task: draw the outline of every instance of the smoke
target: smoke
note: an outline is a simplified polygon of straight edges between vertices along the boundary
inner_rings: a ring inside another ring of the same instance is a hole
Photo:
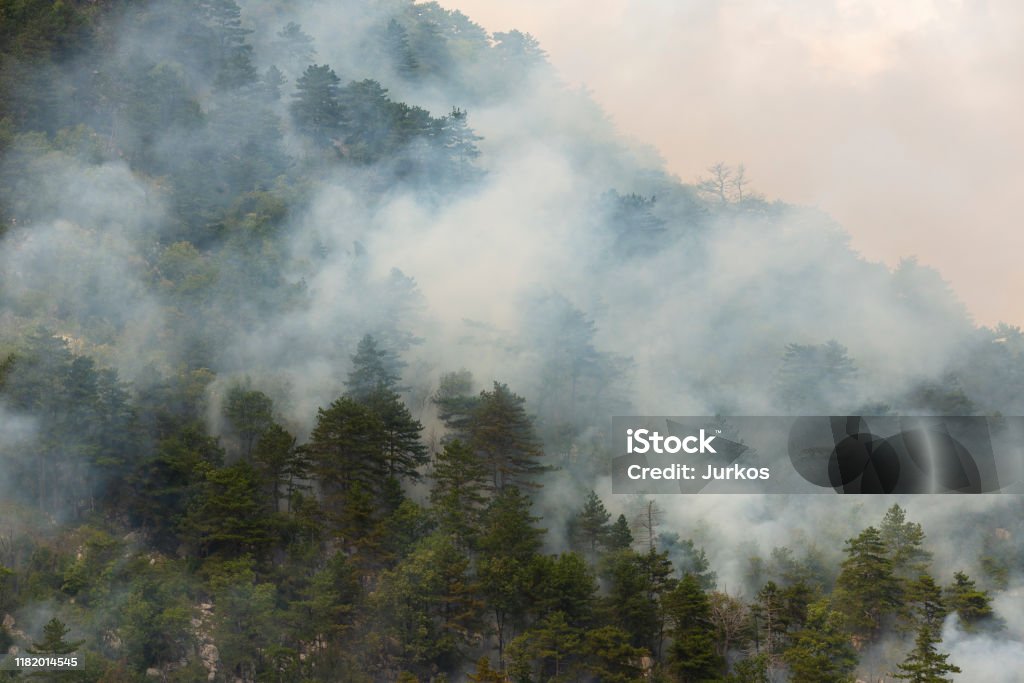
[[[955,680],[972,681],[991,681],[995,683],[1011,683],[1019,679],[1020,671],[1024,670],[1024,633],[1021,629],[1019,603],[1021,599],[1020,587],[1001,595],[997,600],[996,611],[1009,619],[1006,632],[996,635],[966,632],[961,628],[955,615],[948,617],[943,628],[943,640],[939,648],[950,655],[948,661],[961,669],[961,673],[955,676]]]
[[[785,414],[775,387],[786,344],[844,343],[858,371],[847,393],[831,398],[845,406],[898,400],[920,380],[940,378],[975,347],[993,347],[935,271],[908,261],[895,270],[858,254],[845,231],[820,211],[759,199],[713,199],[673,178],[648,149],[622,139],[587,94],[566,87],[543,61],[508,64],[488,37],[476,42],[472,24],[423,5],[242,2],[259,70],[276,64],[288,77],[281,100],[259,109],[245,94],[224,93],[170,36],[189,19],[162,8],[121,27],[112,55],[66,76],[76,82],[94,71],[140,62],[132,75],[170,99],[153,111],[121,112],[112,139],[150,139],[137,159],[101,151],[98,164],[52,148],[31,152],[22,187],[31,204],[0,242],[0,308],[8,344],[44,321],[129,380],[146,368],[208,367],[218,375],[208,389],[212,424],[226,386],[245,378],[274,398],[277,411],[301,437],[311,428],[317,409],[340,395],[357,339],[370,332],[403,356],[409,401],[424,420],[432,419],[427,399],[443,371],[471,369],[479,390],[496,378],[525,396],[541,427],[552,434],[570,411],[557,409],[565,354],[587,354],[589,389],[573,397],[577,431],[564,448],[593,456],[586,444],[616,410],[653,414]],[[885,508],[898,501],[924,526],[941,580],[979,553],[978,526],[1011,527],[1019,544],[1019,502],[1008,496],[873,498],[730,496],[661,497],[666,529],[705,547],[722,589],[742,590],[750,557],[780,546],[827,549],[826,561],[838,566],[843,540],[880,520]],[[378,78],[394,100],[424,107],[435,117],[465,107],[481,153],[473,180],[439,186],[437,175],[399,179],[386,163],[358,166],[311,153],[286,110],[302,65],[287,62],[277,33],[292,20],[314,37],[315,59],[347,79]],[[401,80],[394,62],[371,49],[389,17],[416,22],[419,11],[462,27],[448,66],[417,84]],[[629,505],[611,496],[609,481],[581,482],[552,477],[541,503],[553,550],[563,546],[564,521],[581,488],[595,487],[616,515]],[[1000,656],[1021,658],[1020,646],[953,631],[946,638],[966,680],[988,680],[980,669]],[[1020,393],[985,390],[1006,378],[996,369],[971,396],[985,410],[1020,411]],[[0,412],[2,448],[31,436],[31,418]],[[253,175],[257,198],[223,196],[222,187],[244,172]],[[249,156],[283,160],[271,170],[241,165]],[[192,186],[168,187],[175,174],[198,178]],[[761,92],[764,116],[779,97]],[[687,78],[700,79],[700,65],[691,65]],[[1004,617],[1014,605],[997,603]],[[12,157],[7,169],[26,167]]]
[[[1024,63],[1017,35],[1024,19],[1018,4],[1001,0],[986,3],[918,1],[898,5],[870,0],[855,2],[774,2],[770,1],[605,3],[525,1],[511,5],[490,0],[453,0],[453,4],[493,31],[524,25],[539,38],[568,82],[585,82],[624,133],[658,146],[672,171],[689,180],[720,159],[745,162],[763,191],[795,202],[822,206],[851,232],[855,248],[890,265],[912,253],[941,270],[983,324],[1021,320],[1022,309],[1002,293],[1019,289],[1018,271],[1010,256],[1021,248],[1013,210],[1021,175],[1015,161],[1022,142],[1018,83]],[[964,259],[966,253],[986,255],[981,259]]]

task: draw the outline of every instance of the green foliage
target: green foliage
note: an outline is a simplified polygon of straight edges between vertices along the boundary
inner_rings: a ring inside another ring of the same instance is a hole
[[[664,609],[668,618],[668,630],[672,641],[668,651],[668,665],[679,681],[690,682],[707,680],[716,677],[722,670],[723,662],[715,650],[715,628],[711,621],[710,603],[697,577],[687,573],[664,598]]]
[[[223,415],[240,442],[242,457],[251,460],[256,443],[273,422],[273,401],[262,392],[248,389],[236,384],[228,390],[222,410]]]
[[[792,344],[787,345],[778,373],[776,391],[784,407],[793,414],[825,414],[832,410],[841,410],[851,406],[850,389],[857,370],[845,347],[834,340],[821,345],[810,345]]]
[[[480,596],[480,587],[471,576],[469,558],[444,534],[434,534],[423,539],[395,569],[383,573],[379,588],[371,598],[386,641],[396,645],[384,654],[397,666],[428,673],[435,666],[443,670],[451,670],[461,662],[463,655],[474,643],[473,634],[480,632],[483,622],[484,604]]]
[[[847,620],[848,627],[856,634],[870,638],[879,635],[884,618],[895,611],[902,597],[900,585],[893,573],[893,567],[881,535],[875,527],[868,527],[856,537],[847,541],[847,555],[836,583],[836,602]]]
[[[879,528],[882,540],[886,546],[892,565],[894,575],[901,579],[912,579],[927,571],[931,560],[931,553],[924,548],[925,536],[921,525],[906,520],[905,510],[895,503],[887,512]]]
[[[484,460],[490,468],[494,490],[501,492],[510,486],[531,488],[539,486],[535,479],[548,468],[538,461],[544,454],[533,428],[532,421],[525,411],[525,399],[510,391],[506,385],[495,382],[492,391],[482,391],[473,413],[469,441],[470,445]]]
[[[569,534],[574,546],[579,550],[593,554],[597,552],[598,548],[605,545],[610,532],[610,521],[611,516],[596,493],[592,490],[588,495],[582,509],[570,520]]]
[[[258,477],[249,462],[242,461],[230,466],[208,470],[204,481],[198,488],[183,523],[183,528],[196,546],[198,555],[202,557],[217,553],[233,556],[245,553],[260,554],[272,542],[269,514],[265,497],[262,493]]]
[[[342,120],[342,111],[340,101],[340,80],[329,66],[310,64],[296,83],[296,90],[291,108],[291,113],[299,129],[306,133],[320,146],[326,146],[332,143],[332,138],[339,134]]]
[[[825,602],[818,602],[809,606],[807,622],[804,627],[793,635],[793,644],[785,653],[784,658],[790,669],[794,683],[845,683],[853,680],[852,674],[857,663],[857,655],[843,626],[843,615],[831,610]]]
[[[960,673],[961,669],[957,666],[948,662],[949,655],[940,653],[935,646],[942,640],[937,630],[926,625],[919,630],[916,638],[914,647],[903,662],[898,665],[895,678],[909,681],[913,683],[952,683],[953,679],[946,676],[952,673]]]
[[[393,352],[381,347],[372,335],[364,335],[359,342],[355,353],[352,357],[352,368],[349,372],[346,382],[346,396],[366,404],[371,398],[382,394],[389,395],[397,390],[401,374],[402,364],[400,360]]]
[[[34,643],[28,650],[29,654],[50,655],[66,655],[74,652],[86,641],[82,640],[69,641],[64,638],[72,630],[55,616],[43,626],[42,639]]]
[[[408,369],[400,356],[421,340],[423,299],[414,280],[396,269],[384,277],[375,226],[393,198],[411,196],[426,223],[450,214],[498,158],[486,160],[464,104],[504,112],[510,96],[547,98],[555,85],[537,40],[517,31],[494,34],[433,2],[402,2],[352,10],[347,33],[330,53],[359,59],[319,65],[312,37],[287,16],[287,2],[0,1],[0,236],[11,253],[1,288],[0,432],[0,615],[18,619],[18,627],[0,627],[0,651],[29,644],[19,629],[44,607],[75,625],[76,641],[55,617],[31,648],[40,653],[79,652],[86,666],[67,680],[141,681],[152,667],[168,682],[205,680],[211,644],[219,650],[218,679],[271,681],[476,680],[725,680],[763,683],[787,672],[794,681],[847,681],[857,661],[851,645],[917,628],[918,643],[899,669],[907,680],[940,681],[956,671],[934,647],[947,608],[967,631],[999,628],[991,594],[960,572],[943,594],[927,574],[931,558],[922,529],[894,505],[879,526],[851,539],[837,580],[828,551],[795,538],[752,566],[747,600],[713,592],[716,569],[700,544],[671,532],[657,536],[651,513],[636,553],[628,517],[612,518],[599,497],[561,494],[590,488],[608,454],[599,434],[608,415],[625,413],[630,359],[602,350],[595,315],[553,291],[523,301],[521,332],[467,327],[529,372],[524,398],[497,381],[482,391],[467,369],[443,375],[431,401],[444,430],[434,454],[423,439],[434,362],[420,355]],[[768,211],[736,169],[720,166],[698,189],[666,184],[662,173],[638,173],[571,137],[572,165],[617,169],[638,191],[600,195],[607,271],[685,236],[694,240],[745,210]],[[894,401],[918,411],[965,415],[982,409],[971,398],[991,395],[1011,405],[1022,385],[1020,329],[1003,326],[977,332],[944,376],[923,378]],[[810,412],[847,404],[856,370],[844,346],[787,345],[774,386],[782,406]],[[307,384],[290,383],[292,368],[306,368],[312,343],[292,330],[322,319],[328,384],[344,371],[346,341],[361,333],[341,396],[312,415],[302,414]],[[980,578],[996,591],[1009,585],[1021,557],[1010,530],[994,528],[981,534]],[[890,279],[897,305],[916,315],[941,300],[933,272],[904,261]],[[530,495],[551,482],[552,495],[535,495],[545,514],[568,511],[569,551],[540,527]],[[591,123],[575,109],[552,130],[523,122],[542,146]],[[294,232],[321,212],[338,212],[339,232],[317,236]],[[24,262],[19,249],[53,238],[67,247]],[[360,308],[333,319],[318,309],[334,293]],[[135,284],[114,303],[103,293],[122,284],[119,269]],[[287,403],[278,406],[244,379],[246,373]],[[341,189],[352,206],[313,201]],[[445,104],[433,113],[398,94]],[[338,280],[321,277],[327,265],[345,270]],[[558,458],[565,465],[559,481],[546,463]],[[463,268],[465,257],[448,255],[451,269]]]
[[[431,476],[434,482],[430,495],[430,500],[442,530],[451,534],[464,547],[472,547],[482,528],[483,509],[488,497],[489,473],[485,465],[468,446],[458,440],[448,442],[442,451],[437,454]]]
[[[608,534],[608,547],[610,551],[627,549],[632,546],[634,539],[628,522],[624,514],[620,514],[616,521],[611,527]]]
[[[946,588],[944,593],[945,604],[951,612],[956,612],[961,628],[968,632],[987,629],[1001,629],[1001,621],[995,615],[988,592],[979,589],[974,581],[966,573],[959,571],[954,574],[954,582]]]
[[[118,606],[115,618],[124,643],[124,653],[132,668],[143,669],[178,660],[194,647],[195,635],[191,628],[193,608],[187,574],[181,565],[156,556],[148,558],[144,556],[136,559],[129,565],[127,575],[128,587],[123,603]]]
[[[535,528],[536,518],[530,515],[530,500],[513,485],[502,491],[493,499],[484,516],[484,526],[477,545],[481,553],[477,563],[477,574],[480,580],[482,592],[493,615],[498,638],[499,664],[504,665],[504,650],[507,634],[523,621],[529,608],[528,591],[533,560],[541,545],[542,530]]]

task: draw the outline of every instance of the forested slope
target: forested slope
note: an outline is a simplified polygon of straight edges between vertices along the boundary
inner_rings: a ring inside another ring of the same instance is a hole
[[[759,196],[739,167],[718,164],[692,186],[666,174],[654,152],[622,139],[586,94],[562,85],[537,41],[518,31],[489,34],[465,16],[432,3],[170,0],[158,2],[2,0],[0,18],[0,650],[79,651],[87,666],[60,681],[848,680],[854,675],[938,682],[963,667],[965,680],[1011,681],[1024,664],[1019,604],[1024,510],[1016,496],[986,496],[960,501],[668,497],[641,501],[610,495],[605,428],[615,414],[1021,414],[1024,336],[1017,327],[977,328],[937,274],[908,257],[895,270],[862,259],[826,215]]]

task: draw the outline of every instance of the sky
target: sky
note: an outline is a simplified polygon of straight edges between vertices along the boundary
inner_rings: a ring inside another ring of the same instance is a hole
[[[568,85],[586,87],[625,136],[658,149],[669,171],[692,183],[714,162],[743,163],[754,188],[770,198],[820,207],[836,218],[851,234],[853,247],[870,259],[892,265],[910,255],[941,272],[980,324],[1024,324],[1024,269],[1018,264],[1024,249],[1024,232],[1018,202],[1024,195],[1024,40],[1024,4],[1011,0],[703,0],[441,0],[446,8],[459,10],[491,32],[515,28],[535,35]]]

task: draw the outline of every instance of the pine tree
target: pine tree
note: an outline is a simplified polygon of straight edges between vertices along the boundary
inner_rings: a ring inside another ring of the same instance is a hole
[[[453,439],[460,439],[465,442],[469,442],[472,418],[480,399],[472,393],[473,385],[473,378],[470,370],[462,370],[442,374],[439,385],[431,400],[438,410],[438,416],[444,423],[448,433],[446,438]]]
[[[923,547],[925,535],[920,524],[907,521],[905,510],[895,503],[888,510],[879,528],[880,535],[892,564],[893,573],[898,579],[913,580],[928,570],[932,555]]]
[[[383,455],[385,440],[384,426],[380,418],[367,407],[349,397],[342,397],[333,402],[326,410],[322,408],[318,411],[317,423],[311,435],[308,449],[312,464],[312,472],[320,484],[324,494],[325,507],[338,513],[340,500],[354,484],[359,483],[368,491],[377,491],[385,477],[386,465]]]
[[[945,591],[946,603],[951,611],[957,612],[961,628],[969,633],[986,627],[993,628],[1001,628],[1001,623],[991,607],[991,599],[986,591],[978,589],[974,580],[969,577],[966,573],[959,571],[954,574],[954,582]]]
[[[421,477],[419,469],[429,461],[429,455],[426,447],[421,440],[422,424],[413,418],[398,394],[392,391],[381,390],[367,398],[366,404],[379,418],[383,427],[383,456],[388,476],[403,480],[419,481]]]
[[[347,396],[361,402],[367,402],[373,395],[397,391],[402,364],[395,354],[381,347],[373,336],[367,334],[362,337],[357,346],[356,352],[352,357],[352,366],[345,383]]]
[[[828,609],[827,603],[819,602],[809,605],[806,626],[793,635],[793,645],[784,652],[785,663],[789,666],[792,683],[846,683],[852,680],[851,675],[857,664],[857,656],[848,636],[843,629],[843,615]]]
[[[475,671],[467,675],[468,680],[478,683],[505,683],[508,679],[500,670],[496,670],[492,668],[489,657],[485,656],[481,656],[477,662]]]
[[[721,672],[724,663],[715,650],[715,628],[711,622],[710,605],[707,596],[700,586],[698,579],[691,574],[686,574],[664,598],[664,608],[668,618],[668,631],[672,640],[668,653],[669,667],[681,682],[688,683],[716,678]]]
[[[847,558],[843,563],[836,585],[836,602],[845,616],[852,631],[860,636],[873,637],[879,633],[885,616],[894,612],[899,605],[902,596],[899,583],[893,575],[892,564],[879,531],[873,527],[868,527],[855,538],[847,540]]]
[[[850,390],[857,371],[854,363],[849,357],[846,347],[833,340],[821,345],[809,345],[791,344],[787,345],[778,375],[776,389],[783,406],[790,411],[809,414],[828,414],[829,409],[842,408],[850,403]]]
[[[410,47],[407,31],[392,17],[385,28],[382,37],[384,52],[391,61],[396,72],[402,79],[411,80],[415,75],[418,68],[418,63]]]
[[[201,16],[212,29],[217,50],[217,69],[216,82],[218,86],[228,89],[235,89],[255,82],[257,73],[252,61],[252,46],[246,43],[246,37],[253,32],[242,27],[240,6],[233,0],[200,0],[198,9]]]
[[[929,626],[923,626],[918,632],[914,647],[903,662],[897,666],[898,672],[894,677],[914,683],[952,683],[954,679],[946,677],[949,673],[961,673],[959,667],[948,662],[949,655],[940,653],[935,647],[941,640],[936,629]]]
[[[384,573],[374,597],[375,610],[383,623],[383,633],[391,637],[398,644],[397,665],[426,674],[435,669],[448,670],[460,663],[462,653],[468,650],[483,626],[484,604],[480,597],[480,587],[470,573],[470,558],[443,533],[436,533],[421,540],[409,555],[395,569]]]
[[[278,39],[276,46],[280,51],[280,55],[284,57],[286,67],[290,73],[300,72],[311,64],[316,54],[313,44],[313,38],[302,30],[301,26],[294,22],[289,22],[277,35]]]
[[[287,79],[282,72],[278,69],[276,65],[271,65],[264,73],[261,80],[264,91],[268,99],[275,102],[280,100],[282,87],[287,83]]]
[[[563,614],[570,625],[581,627],[589,625],[592,621],[598,585],[590,568],[581,556],[574,552],[553,556],[537,556],[531,568],[530,611],[536,620],[556,612]]]
[[[296,90],[291,107],[291,112],[299,129],[313,138],[318,145],[326,147],[332,143],[333,138],[339,135],[342,123],[342,113],[340,101],[340,80],[328,65],[309,65],[296,82]]]
[[[525,411],[525,400],[514,393],[506,385],[495,382],[492,391],[482,391],[472,418],[469,444],[488,464],[491,471],[494,489],[499,492],[512,485],[527,488],[537,488],[541,485],[535,481],[538,475],[548,469],[538,461],[543,455],[541,445],[535,434],[532,421]]]
[[[631,548],[634,541],[630,526],[624,514],[620,514],[616,521],[610,528],[607,539],[607,546],[610,551],[621,550]]]
[[[499,666],[505,667],[505,648],[508,636],[527,614],[528,606],[529,570],[535,555],[540,548],[543,531],[533,526],[537,519],[530,514],[531,501],[516,486],[510,486],[500,492],[491,503],[484,517],[484,530],[478,541],[480,556],[476,566],[483,593],[493,614],[496,633],[498,638]]]
[[[474,133],[468,125],[468,116],[466,111],[454,107],[451,112],[441,120],[439,144],[445,155],[448,172],[453,180],[458,183],[471,180],[480,173],[472,165],[481,154],[475,144],[482,138]]]
[[[584,632],[580,648],[582,655],[582,671],[603,683],[634,683],[644,678],[643,662],[650,654],[648,650],[631,646],[629,633],[613,626],[602,626]]]
[[[273,423],[262,434],[253,451],[253,466],[272,499],[272,510],[279,511],[282,498],[288,502],[287,510],[291,510],[293,499],[297,492],[308,487],[303,483],[308,477],[311,465],[305,448],[296,448],[296,438],[277,423]]]
[[[249,390],[240,385],[234,385],[229,390],[226,396],[222,412],[240,443],[240,451],[243,458],[251,460],[256,443],[263,433],[273,422],[273,401],[261,391]]]
[[[949,611],[944,603],[941,589],[929,574],[921,574],[917,580],[908,584],[906,595],[913,621],[918,628],[929,627],[936,631],[940,630],[944,619]]]
[[[610,552],[603,558],[599,566],[599,572],[605,591],[599,606],[606,622],[628,633],[631,645],[657,654],[664,626],[664,616],[660,603],[660,596],[670,588],[671,564],[666,570],[658,555],[641,554],[629,549]]]
[[[514,677],[532,679],[533,662],[540,671],[540,680],[567,680],[572,668],[573,661],[580,654],[581,636],[580,629],[569,624],[564,613],[554,611],[514,640],[509,646],[510,672]]]
[[[446,444],[442,452],[437,455],[431,477],[435,481],[429,497],[442,529],[452,534],[464,548],[472,547],[481,530],[483,509],[488,497],[489,473],[485,465],[468,446],[457,439]]]
[[[27,650],[30,654],[41,655],[63,655],[75,653],[85,640],[69,641],[65,640],[65,636],[71,631],[58,617],[54,617],[43,627],[43,637],[41,641],[35,642]]]
[[[594,490],[590,490],[583,507],[571,520],[570,536],[574,545],[580,549],[592,554],[605,545],[611,526],[609,522],[611,516]]]
[[[245,552],[257,553],[266,548],[271,540],[266,499],[260,490],[258,477],[249,463],[243,461],[231,466],[208,471],[183,524],[184,529],[193,540],[201,557],[218,552],[235,555]]]
[[[697,548],[692,539],[681,539],[676,532],[658,534],[658,546],[666,551],[680,574],[691,574],[698,578],[703,590],[708,591],[713,590],[717,583],[717,574],[711,568],[710,563],[703,548]]]

